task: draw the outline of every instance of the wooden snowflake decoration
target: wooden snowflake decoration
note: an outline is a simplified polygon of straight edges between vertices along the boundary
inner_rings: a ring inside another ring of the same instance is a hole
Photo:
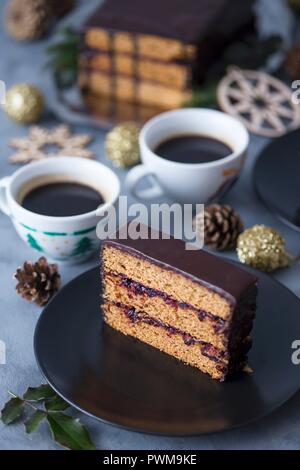
[[[34,126],[29,129],[28,136],[24,138],[17,138],[10,140],[9,144],[12,148],[16,149],[16,153],[12,155],[9,159],[11,163],[26,163],[31,161],[44,159],[50,156],[74,156],[86,158],[91,158],[94,154],[93,152],[85,148],[92,140],[91,136],[86,134],[74,135],[71,132],[69,127],[65,125],[61,125],[51,130],[36,126]]]
[[[291,97],[291,89],[282,82],[266,73],[249,70],[241,70],[237,68],[231,68],[226,76],[220,81],[217,91],[217,96],[218,102],[222,110],[231,115],[237,118],[244,123],[248,130],[256,134],[269,137],[276,137],[300,126],[300,109],[299,105],[293,103]]]

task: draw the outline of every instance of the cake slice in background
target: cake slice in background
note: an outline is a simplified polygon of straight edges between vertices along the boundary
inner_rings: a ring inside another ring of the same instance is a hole
[[[192,89],[203,81],[209,67],[222,53],[228,44],[244,35],[246,31],[253,30],[253,0],[131,0],[106,0],[91,16],[83,26],[83,40],[79,63],[79,83],[83,91],[89,94],[108,97],[113,101],[124,101],[135,103],[136,107],[154,107],[159,106],[161,110],[180,107],[191,97]]]
[[[215,379],[223,381],[234,373],[243,369],[247,363],[247,353],[251,345],[250,333],[252,328],[256,308],[257,278],[238,267],[202,250],[186,250],[184,241],[173,239],[153,239],[123,239],[119,232],[116,240],[107,240],[102,243],[101,257],[103,292],[103,302],[102,309],[105,322],[112,327],[126,335],[130,335],[207,373]]]

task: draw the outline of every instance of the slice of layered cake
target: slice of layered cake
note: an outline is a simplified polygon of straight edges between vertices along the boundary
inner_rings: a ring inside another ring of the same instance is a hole
[[[253,30],[253,0],[130,0],[105,0],[83,26],[83,38],[79,61],[79,83],[85,94],[109,98],[111,102],[130,102],[141,107],[158,108],[156,114],[163,109],[170,109],[180,107],[191,97],[192,89],[202,82],[210,65],[218,59],[227,45],[243,36],[248,29]],[[135,118],[136,106],[130,118]]]
[[[163,239],[157,231],[155,239],[124,239],[125,228],[122,228],[116,239],[103,242],[101,254],[101,262],[103,289],[103,304],[102,309],[105,322],[126,335],[132,336],[208,374],[215,379],[222,381],[237,371],[241,370],[247,365],[247,353],[251,345],[250,333],[252,328],[256,308],[257,280],[254,276],[236,266],[202,250],[187,250],[184,242],[177,239]]]

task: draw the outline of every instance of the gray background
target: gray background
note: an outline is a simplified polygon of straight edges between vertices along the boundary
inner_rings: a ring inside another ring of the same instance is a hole
[[[19,239],[8,218],[0,212],[0,339],[6,342],[7,350],[7,365],[0,365],[0,408],[7,399],[7,389],[21,394],[29,385],[34,386],[40,384],[43,380],[36,364],[33,352],[32,341],[35,325],[40,313],[40,308],[25,302],[15,294],[12,276],[16,268],[25,260],[37,258],[37,254],[31,250]],[[270,416],[244,428],[219,434],[194,438],[171,438],[150,436],[121,430],[80,415],[83,422],[87,425],[98,448],[109,449],[283,449],[300,449],[300,392],[294,398]],[[45,46],[52,40],[53,36],[29,45],[17,43],[7,37],[3,22],[3,13],[6,1],[1,1],[0,10],[1,23],[0,30],[0,79],[5,81],[8,87],[17,82],[28,81],[40,86],[44,93],[49,96],[50,84],[48,74],[42,69],[45,62]],[[276,219],[259,203],[252,189],[251,173],[256,157],[267,142],[267,139],[252,136],[247,165],[239,181],[225,200],[234,206],[241,214],[247,227],[257,223],[263,223],[278,229],[285,237],[288,250],[294,254],[300,251],[300,239],[299,234],[286,227]],[[4,427],[0,423],[0,449],[54,449],[58,448],[50,439],[47,429],[42,425],[39,431],[30,437],[26,435],[21,424]],[[8,163],[8,158],[11,152],[8,143],[9,138],[26,135],[27,128],[11,123],[0,109],[0,177],[11,174],[16,168]],[[300,263],[276,274],[277,279],[300,296]],[[92,147],[98,160],[110,165],[105,157],[103,147],[104,132],[75,127],[75,131],[90,130],[94,137]],[[91,260],[79,266],[60,268],[64,284],[80,273],[97,264],[97,256]],[[78,10],[64,21],[68,23],[79,24],[84,17],[99,1],[91,0],[83,2]],[[42,124],[50,127],[58,122],[47,115]],[[119,170],[119,176],[123,179],[127,171]],[[233,259],[235,254],[229,254]]]

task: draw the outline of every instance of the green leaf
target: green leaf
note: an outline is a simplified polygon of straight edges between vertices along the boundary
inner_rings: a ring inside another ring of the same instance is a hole
[[[78,420],[59,412],[48,412],[47,418],[50,428],[52,434],[55,441],[62,446],[69,449],[74,450],[96,450],[96,448],[92,442],[89,435],[87,431],[82,424]]]
[[[184,105],[184,107],[216,107],[217,102],[216,97],[216,91],[217,83],[213,82],[205,83],[201,86],[193,90],[192,97]]]
[[[47,411],[63,411],[69,408],[71,406],[60,397],[56,395],[52,398],[46,400],[45,403],[45,407]]]
[[[52,388],[48,385],[47,384],[43,384],[38,387],[29,387],[25,393],[24,392],[23,398],[28,401],[38,401],[54,397],[56,394]]]
[[[77,39],[78,41],[78,34],[74,28],[70,26],[65,26],[60,29],[61,36],[62,34],[65,38],[72,39]]]
[[[48,61],[45,66],[52,71],[54,82],[58,90],[69,88],[76,82],[78,66],[79,47],[80,41],[80,35],[70,28],[64,28],[61,32],[59,41],[49,46],[46,50],[48,57]]]
[[[24,404],[23,400],[18,397],[14,397],[7,402],[1,412],[1,419],[4,424],[9,424],[17,420],[21,415],[23,410],[23,406]]]
[[[27,433],[30,434],[35,431],[36,431],[39,426],[41,422],[47,415],[44,411],[40,410],[36,410],[32,415],[24,424],[25,424],[25,428]]]

